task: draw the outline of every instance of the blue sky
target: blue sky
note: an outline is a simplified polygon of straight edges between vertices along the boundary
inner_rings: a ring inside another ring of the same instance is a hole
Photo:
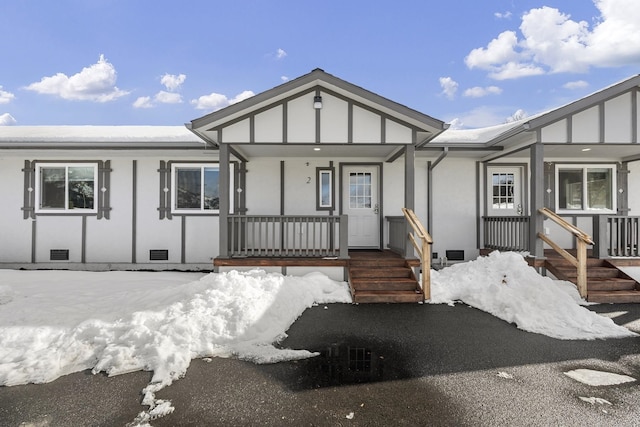
[[[479,127],[503,123],[515,114],[530,115],[567,103],[640,72],[640,0],[459,0],[435,1],[327,0],[320,2],[297,0],[195,1],[135,0],[4,0],[0,6],[0,38],[4,40],[0,63],[0,125],[179,125],[317,68],[458,127]]]

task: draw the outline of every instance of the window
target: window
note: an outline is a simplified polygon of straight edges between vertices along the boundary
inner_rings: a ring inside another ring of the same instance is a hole
[[[317,188],[316,193],[317,197],[316,208],[318,210],[330,210],[334,209],[334,193],[333,168],[316,168],[316,174]]]
[[[60,163],[42,163],[35,166],[35,177],[37,204],[36,212],[43,213],[78,212],[97,212],[95,201],[95,193],[97,182],[97,163],[72,163],[68,164]]]
[[[351,172],[349,176],[349,207],[352,209],[372,208],[372,174],[369,172]]]
[[[219,202],[219,166],[216,164],[198,164],[182,163],[180,164],[172,164],[171,168],[172,174],[172,200],[171,204],[173,213],[218,213],[220,205]],[[233,206],[233,191],[230,191],[230,206]],[[233,173],[231,173],[230,181],[230,186],[233,190]],[[230,165],[232,172],[233,170],[232,165]]]
[[[515,180],[514,173],[492,173],[492,205],[493,209],[514,209],[515,204],[514,201],[514,190]]]
[[[606,213],[616,212],[615,199],[615,165],[558,165],[556,172],[556,193],[558,210],[570,212],[591,212],[596,211]]]

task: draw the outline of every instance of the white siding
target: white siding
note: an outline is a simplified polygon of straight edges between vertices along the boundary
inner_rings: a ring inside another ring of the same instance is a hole
[[[599,107],[595,106],[584,111],[576,114],[573,116],[572,125],[572,142],[576,143],[595,142],[599,142],[599,124],[600,120],[599,115]]]
[[[0,263],[8,262],[31,261],[31,237],[32,219],[24,220],[22,211],[24,188],[24,175],[22,171],[24,164],[24,158],[7,157],[3,156],[0,160],[0,176],[2,184],[0,186],[0,234]]]
[[[605,142],[621,143],[632,142],[631,94],[627,93],[606,102],[605,103]]]
[[[136,259],[139,264],[149,262],[149,250],[154,249],[167,249],[169,254],[169,263],[180,263],[181,233],[181,222],[179,217],[175,217],[171,220],[165,219],[159,221],[159,179],[158,170],[160,160],[167,160],[171,158],[147,158],[138,160],[137,171],[138,180],[137,187],[137,220],[135,225],[137,237],[137,248]]]
[[[439,257],[445,257],[445,250],[464,250],[466,259],[474,259],[478,253],[476,246],[476,191],[475,162],[471,159],[445,158],[434,170],[432,175],[433,183],[433,205],[430,210],[433,220],[433,229],[431,233],[434,241],[433,251],[438,252]]]
[[[223,142],[228,143],[244,143],[249,142],[250,138],[250,126],[249,119],[246,119],[231,125],[227,127],[223,128],[222,134],[222,138]]]
[[[554,142],[559,143],[568,142],[567,131],[567,121],[568,120],[564,119],[543,128],[541,134],[542,142],[548,143],[549,142]]]
[[[280,212],[280,159],[272,158],[257,158],[252,160],[248,165],[248,171],[246,175],[246,186],[243,190],[246,196],[247,215],[278,215]]]
[[[321,111],[321,142],[328,143],[344,143],[348,142],[348,106],[347,102],[333,96],[323,93],[322,95],[323,103],[323,107]]]
[[[117,158],[111,160],[110,191],[110,204],[113,210],[109,213],[110,219],[98,219],[93,216],[87,218],[86,255],[86,262],[95,263],[127,263],[132,261],[132,181],[133,161],[129,159]],[[118,237],[114,238],[116,231]]]
[[[386,120],[385,127],[386,125],[386,143],[403,143],[408,144],[412,143],[412,130],[409,128],[394,121],[390,120]]]
[[[212,266],[212,259],[219,254],[219,217],[203,216],[192,216],[186,217],[185,238],[185,261],[188,263],[210,263]]]
[[[288,142],[295,143],[311,143],[315,142],[315,119],[316,111],[313,107],[314,92],[292,100],[288,104],[288,118],[287,122],[288,134]]]
[[[362,108],[355,106],[353,108],[353,143],[381,143],[381,118],[380,116]]]
[[[50,262],[50,251],[53,249],[69,249],[69,262],[81,263],[82,235],[82,218],[79,216],[38,216],[36,222],[36,262]]]
[[[264,142],[278,143],[283,141],[283,110],[282,106],[277,106],[255,116],[255,142],[259,143]]]
[[[629,203],[629,215],[634,216],[640,216],[640,191],[637,189],[640,189],[640,161],[636,161],[628,164],[629,166],[628,185],[629,191],[628,195]]]

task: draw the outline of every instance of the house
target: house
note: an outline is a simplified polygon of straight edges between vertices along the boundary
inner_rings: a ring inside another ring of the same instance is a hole
[[[478,130],[448,130],[445,123],[317,69],[307,74],[231,106],[191,121],[184,127],[0,127],[0,153],[2,240],[0,266],[13,268],[130,269],[230,269],[259,267],[295,275],[318,269],[335,278],[349,280],[358,301],[418,301],[424,297],[416,281],[421,260],[435,265],[473,259],[486,249],[528,251],[532,264],[562,278],[566,267],[548,262],[551,247],[575,253],[573,265],[588,265],[581,254],[587,245],[593,248],[592,257],[628,264],[638,257],[638,217],[628,215],[640,210],[639,75],[555,110],[516,122]],[[428,258],[417,260],[409,234],[425,238]],[[640,288],[620,277],[626,301],[637,297]],[[416,232],[403,214],[403,208],[418,221]],[[579,267],[574,281],[585,281]],[[602,264],[591,269],[605,275]],[[430,233],[420,232],[420,221]]]

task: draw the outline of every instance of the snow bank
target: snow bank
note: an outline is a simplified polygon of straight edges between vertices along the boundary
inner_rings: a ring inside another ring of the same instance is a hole
[[[636,334],[608,319],[586,309],[576,303],[580,298],[574,285],[556,281],[538,274],[535,269],[529,266],[520,254],[493,252],[489,256],[481,257],[474,261],[454,265],[439,271],[432,271],[431,303],[452,303],[460,301],[507,321],[516,324],[518,328],[563,340],[630,337]]]
[[[74,313],[68,312],[57,319],[58,312],[38,293],[52,284],[45,281],[25,295],[22,289],[4,285],[0,290],[0,342],[0,385],[50,382],[63,375],[87,369],[114,375],[143,369],[153,371],[152,383],[145,389],[143,403],[151,407],[142,420],[173,410],[166,402],[155,400],[155,392],[184,375],[192,358],[210,356],[233,356],[259,363],[265,363],[313,356],[306,350],[280,350],[271,345],[286,337],[285,332],[306,308],[318,303],[352,302],[346,284],[333,281],[323,274],[313,273],[299,278],[255,270],[246,273],[234,272],[207,275],[195,282],[159,289],[130,289],[122,295],[132,295],[123,306],[111,308],[116,312],[130,311],[127,315],[115,320],[102,320],[91,317],[73,326],[67,326]],[[82,295],[66,294],[71,306],[79,300],[101,299],[100,288],[87,284],[86,289],[76,288]],[[20,306],[29,308],[36,322],[30,322],[26,310],[19,315],[20,325],[12,316]],[[139,305],[158,308],[135,311]]]

